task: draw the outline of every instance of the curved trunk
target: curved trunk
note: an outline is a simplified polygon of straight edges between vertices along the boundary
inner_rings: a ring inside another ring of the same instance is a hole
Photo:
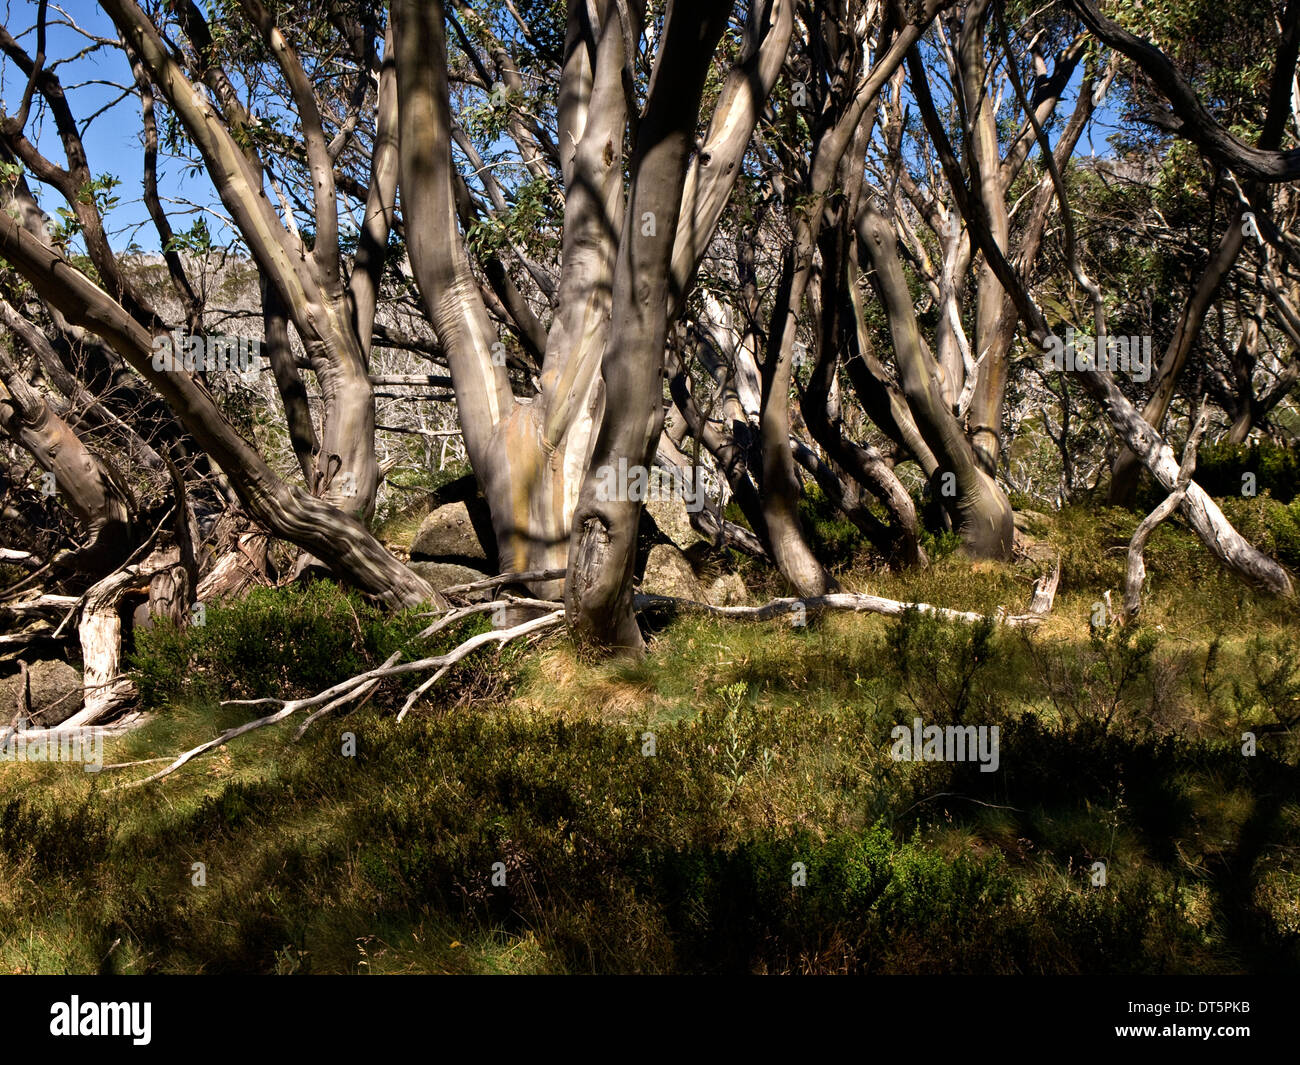
[[[811,275],[811,234],[805,225],[793,248],[787,250],[777,295],[767,354],[764,362],[760,434],[762,445],[761,499],[764,523],[771,551],[781,571],[801,597],[820,596],[839,589],[839,585],[814,556],[805,537],[798,514],[800,491],[790,444],[790,396],[798,312]]]
[[[850,294],[855,322],[856,352],[846,362],[845,369],[859,401],[873,422],[920,466],[927,479],[934,476],[938,463],[916,424],[903,393],[892,383],[884,367],[876,356],[871,336],[867,328],[861,296],[857,284],[858,270],[855,262],[850,263]]]
[[[841,347],[854,343],[856,330],[852,307],[848,305],[849,263],[852,235],[845,220],[824,231],[821,241],[822,265],[817,362],[800,400],[800,408],[809,431],[834,462],[877,497],[892,518],[892,528],[879,527],[865,507],[845,508],[851,519],[870,537],[892,565],[925,565],[926,557],[919,540],[919,525],[914,503],[881,453],[870,445],[846,440],[838,414],[830,409]]]
[[[691,434],[713,456],[719,471],[727,481],[736,502],[760,542],[770,550],[760,494],[750,476],[750,463],[754,449],[748,421],[742,418],[732,422],[732,432],[726,432],[713,420],[705,417],[700,411],[690,390],[690,379],[680,358],[673,354],[670,359],[670,390],[675,412],[679,412]]]
[[[95,579],[109,572],[129,555],[133,542],[128,500],[119,480],[90,452],[70,426],[57,415],[0,350],[0,426],[53,477],[58,490],[76,516],[86,535],[86,545],[60,560]]]
[[[285,411],[289,439],[306,485],[314,484],[314,472],[320,451],[306,388],[298,369],[296,357],[290,342],[288,314],[275,287],[263,283],[262,288],[264,335],[264,344],[275,383]]]
[[[350,298],[341,280],[337,202],[333,165],[314,88],[297,55],[261,0],[242,0],[241,5],[282,74],[301,127],[305,156],[312,178],[314,238],[309,251],[300,237],[289,206],[283,223],[265,194],[260,163],[246,140],[242,144],[205,95],[191,83],[153,23],[134,0],[105,0],[104,8],[201,153],[214,186],[268,285],[274,286],[301,339],[319,384],[324,410],[319,453],[310,488],[328,502],[364,520],[373,514],[380,473],[375,453],[375,408],[365,359],[373,320],[373,302],[360,278]],[[387,242],[387,225],[392,215],[379,200],[391,192],[395,178],[388,124],[395,118],[394,101],[381,76],[380,114],[361,260],[362,277],[376,277]],[[368,312],[370,321],[357,320]]]
[[[919,430],[939,464],[931,481],[939,500],[950,513],[965,551],[975,557],[1005,559],[1011,556],[1014,532],[1012,508],[1005,494],[979,464],[964,431],[941,395],[933,362],[921,338],[910,295],[898,256],[895,230],[884,216],[868,205],[858,217],[859,248],[875,268],[875,282],[888,318],[902,387]]]
[[[429,585],[385,550],[359,520],[283,482],[220,412],[207,391],[187,375],[154,369],[152,336],[120,306],[59,254],[35,239],[6,214],[0,211],[0,251],[44,299],[78,325],[93,329],[157,390],[200,445],[224,471],[239,498],[253,516],[275,534],[324,560],[338,576],[395,607],[414,605],[436,597]]]
[[[1295,595],[1291,579],[1283,567],[1256,549],[1238,533],[1212,498],[1194,481],[1189,481],[1179,507],[1203,542],[1226,566],[1263,591],[1285,598]],[[1124,397],[1109,374],[1096,371],[1086,371],[1079,375],[1086,388],[1098,403],[1121,438],[1141,458],[1143,463],[1165,490],[1172,492],[1179,486],[1180,464],[1172,449],[1156,429],[1151,426]]]
[[[645,647],[633,612],[632,576],[642,499],[632,498],[603,499],[604,470],[649,466],[662,427],[664,352],[667,336],[671,262],[686,178],[686,165],[710,59],[727,21],[732,0],[706,0],[702,18],[673,5],[669,10],[632,162],[632,182],[614,275],[612,322],[601,368],[605,399],[605,413],[574,515],[570,549],[571,566],[565,589],[566,612],[577,637],[606,648],[639,654]]]
[[[1244,241],[1239,211],[1235,220],[1230,222],[1214,254],[1185,305],[1173,337],[1156,372],[1153,392],[1142,412],[1142,418],[1159,432],[1175,393],[1177,382],[1200,332],[1205,317],[1222,282],[1234,264],[1243,246]],[[1111,505],[1132,506],[1143,463],[1131,449],[1124,448],[1117,457],[1112,472],[1110,499]]]

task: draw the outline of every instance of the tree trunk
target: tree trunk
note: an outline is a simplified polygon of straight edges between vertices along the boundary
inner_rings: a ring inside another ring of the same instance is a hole
[[[1237,532],[1211,497],[1194,481],[1189,481],[1180,509],[1204,543],[1227,566],[1250,583],[1271,594],[1289,598],[1294,594],[1291,579],[1280,565],[1257,550]],[[1109,374],[1096,371],[1086,371],[1079,375],[1085,386],[1098,402],[1121,438],[1140,458],[1146,467],[1166,490],[1173,492],[1178,485],[1180,464],[1169,445],[1124,397]]]
[[[1008,559],[1012,552],[1014,531],[1012,510],[1005,494],[978,463],[963,429],[943,399],[935,373],[934,364],[921,337],[906,282],[897,253],[897,241],[891,224],[877,211],[868,205],[860,214],[858,224],[859,247],[875,268],[875,281],[889,320],[901,384],[916,424],[939,464],[931,481],[940,501],[951,514],[965,551],[975,557]]]
[[[104,464],[92,454],[68,424],[57,415],[0,350],[0,424],[18,444],[31,453],[41,467],[53,476],[56,487],[82,526],[87,543],[61,561],[94,579],[110,571],[129,555],[133,541],[128,501],[120,479],[112,475]]]
[[[798,513],[800,490],[790,445],[790,398],[794,352],[799,313],[812,271],[812,233],[806,224],[799,225],[794,247],[787,251],[776,296],[775,308],[763,370],[762,413],[760,427],[762,446],[762,472],[761,477],[763,516],[769,543],[780,570],[801,597],[819,596],[838,590],[839,585],[814,556],[807,542]]]
[[[152,336],[121,307],[59,254],[35,239],[9,216],[0,211],[0,251],[50,305],[58,308],[69,320],[96,331],[161,394],[198,443],[222,468],[245,508],[270,531],[324,560],[339,577],[395,607],[415,605],[436,597],[429,585],[387,552],[357,519],[283,482],[223,416],[208,393],[188,375],[154,369]]]
[[[566,614],[577,638],[612,649],[640,655],[644,645],[632,606],[632,571],[642,499],[599,499],[598,485],[606,483],[600,471],[649,466],[662,424],[664,356],[668,327],[669,277],[690,148],[699,111],[705,75],[731,9],[731,0],[705,0],[702,11],[688,15],[675,5],[669,9],[632,163],[632,185],[614,274],[612,324],[602,366],[606,411],[574,514],[570,548],[571,566],[565,589]]]
[[[855,341],[856,323],[848,296],[850,251],[854,242],[848,218],[824,230],[821,241],[822,269],[817,361],[799,405],[807,427],[817,442],[838,466],[875,495],[891,516],[893,528],[878,531],[867,519],[869,511],[852,520],[873,539],[885,532],[884,540],[875,544],[893,566],[925,565],[926,557],[919,540],[919,525],[914,503],[881,453],[869,444],[847,441],[838,415],[832,416],[830,403],[839,363],[839,349]]]
[[[1243,246],[1243,236],[1239,211],[1230,222],[1215,252],[1183,309],[1174,335],[1165,352],[1155,376],[1153,392],[1142,412],[1143,419],[1159,432],[1174,396],[1178,380],[1201,330],[1204,319],[1220,286],[1235,262]],[[1132,506],[1142,466],[1141,460],[1130,449],[1121,449],[1113,466],[1110,497],[1111,505]]]

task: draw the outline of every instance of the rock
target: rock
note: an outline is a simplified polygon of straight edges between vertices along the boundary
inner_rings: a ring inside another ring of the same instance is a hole
[[[700,600],[701,595],[699,586],[689,562],[680,549],[670,544],[659,544],[650,549],[640,587],[642,593]]]
[[[49,727],[60,723],[81,709],[83,688],[81,672],[66,662],[55,661],[38,661],[31,664],[28,671],[29,696],[32,722],[39,727]]]
[[[1058,555],[1057,549],[1049,542],[1026,534],[1017,528],[1014,532],[1013,547],[1015,557],[1027,559],[1036,563],[1054,563]]]
[[[1015,529],[1027,534],[1042,533],[1051,527],[1051,519],[1044,513],[1028,509],[1015,511],[1012,516]]]
[[[715,606],[730,606],[745,605],[749,597],[748,590],[739,574],[729,573],[721,576],[714,580],[705,593],[706,599],[709,604]]]
[[[488,556],[479,538],[466,503],[458,500],[442,506],[432,512],[423,520],[411,545],[410,554],[412,560],[464,563],[487,563]]]
[[[411,562],[409,568],[428,582],[437,592],[449,587],[485,580],[488,574],[469,567],[453,563],[422,561]]]
[[[697,542],[708,541],[690,525],[690,517],[682,498],[653,498],[645,501],[645,510],[654,521],[661,534],[669,540],[680,550],[685,551]]]
[[[135,632],[142,632],[152,630],[156,624],[156,620],[150,611],[148,601],[141,603],[134,608],[132,615],[132,627]]]
[[[22,674],[18,673],[10,676],[0,677],[0,729],[5,728],[17,718],[19,727],[25,727],[27,720],[27,708],[25,680]]]

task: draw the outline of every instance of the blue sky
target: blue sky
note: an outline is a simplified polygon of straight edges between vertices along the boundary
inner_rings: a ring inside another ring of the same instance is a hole
[[[56,68],[79,124],[105,107],[82,133],[92,174],[112,173],[123,182],[116,191],[120,202],[108,219],[114,248],[124,248],[133,240],[147,251],[159,251],[159,240],[142,200],[142,122],[138,100],[133,96],[117,99],[132,80],[129,65],[121,49],[106,47]],[[195,175],[160,150],[158,172],[160,193],[177,232],[189,227],[196,215],[183,213],[187,209],[167,202],[178,197],[220,210],[214,189],[205,174]],[[48,15],[47,63],[81,52],[89,42],[67,26],[53,23],[64,21],[51,3]],[[70,0],[59,5],[83,29],[98,36],[116,38],[116,27],[98,5],[87,0]],[[66,160],[51,117],[34,106],[27,133],[46,156],[61,167]],[[7,59],[0,66],[0,98],[7,114],[18,109],[27,80]],[[4,0],[5,25],[14,36],[35,23],[37,4],[28,0]],[[36,186],[37,196],[47,214],[64,203],[55,191]],[[30,55],[36,51],[35,32],[18,38]],[[209,227],[216,229],[216,219],[209,216]]]
[[[125,56],[118,48],[105,47],[56,68],[79,123],[96,114],[83,136],[92,174],[111,173],[120,179],[118,204],[108,217],[113,247],[121,249],[133,242],[146,251],[159,251],[159,240],[142,200],[142,124],[138,100],[132,95],[122,96],[122,87],[131,85],[131,72]],[[218,241],[229,241],[234,234],[221,223],[222,209],[208,176],[167,155],[161,150],[158,168],[160,192],[177,233],[189,228],[200,212],[178,201],[187,201],[206,210],[209,229]],[[87,46],[87,39],[65,25],[58,25],[64,18],[50,5],[47,50],[50,63],[75,54]],[[82,29],[102,37],[117,38],[115,26],[98,5],[87,0],[71,0],[60,5]],[[1084,135],[1079,154],[1112,155],[1106,138],[1116,131],[1114,108],[1109,98]],[[27,131],[46,156],[62,166],[65,157],[51,119],[35,106]],[[27,81],[8,60],[0,63],[0,100],[8,114],[16,110]],[[3,0],[5,24],[15,36],[35,22],[37,4],[31,0]],[[52,214],[63,202],[55,192],[36,186],[43,209]],[[36,50],[35,33],[27,33],[19,38],[30,54]],[[1077,72],[1068,95],[1073,97],[1081,77]]]

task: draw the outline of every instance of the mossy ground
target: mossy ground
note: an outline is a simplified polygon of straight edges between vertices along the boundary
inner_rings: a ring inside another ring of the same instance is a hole
[[[145,789],[109,791],[162,763],[85,774],[78,765],[0,763],[0,972],[521,973],[568,972],[1281,972],[1300,968],[1300,666],[1294,605],[1262,600],[1224,574],[1185,529],[1162,527],[1147,552],[1152,585],[1139,628],[1090,625],[1101,592],[1119,589],[1124,546],[1138,515],[1078,510],[1054,516],[1037,533],[1062,554],[1061,589],[1052,619],[1034,634],[924,619],[829,615],[802,629],[683,616],[660,624],[643,663],[590,662],[562,638],[465,661],[400,725],[393,716],[415,677],[293,739],[299,720],[250,733]],[[221,698],[310,693],[405,646],[407,655],[435,653],[477,629],[443,633],[432,647],[409,643],[426,618],[388,618],[325,583],[209,609],[207,626],[183,636],[161,630],[138,647],[135,663],[152,723],[108,745],[109,764],[166,758],[266,709],[218,706]],[[943,557],[919,574],[843,569],[847,587],[982,612],[1024,609],[1036,570]],[[890,728],[913,720],[999,726],[1001,766],[892,760]],[[1241,753],[1245,731],[1259,740],[1254,758]],[[1106,863],[1106,886],[1093,886],[1093,863]]]

